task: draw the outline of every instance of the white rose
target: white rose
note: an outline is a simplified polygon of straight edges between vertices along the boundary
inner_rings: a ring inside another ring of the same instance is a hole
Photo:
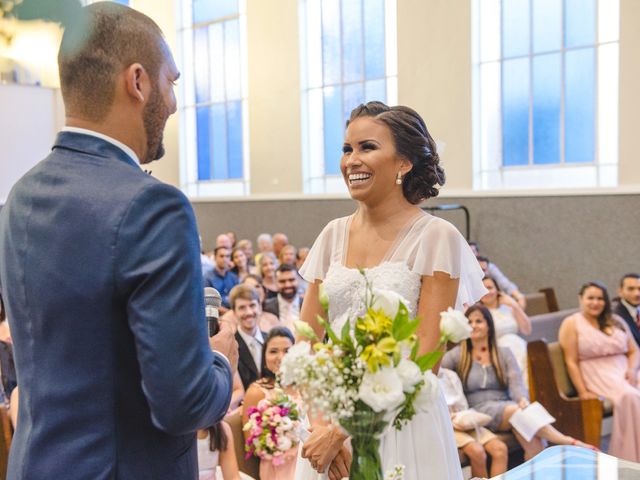
[[[289,437],[285,435],[281,435],[278,439],[278,450],[285,452],[289,450],[293,445],[292,441]]]
[[[371,306],[375,310],[381,310],[390,318],[394,319],[398,311],[400,301],[405,305],[407,305],[407,301],[401,296],[395,292],[387,290],[381,290],[373,289],[373,302]]]
[[[427,412],[432,407],[438,393],[439,384],[438,379],[432,372],[431,370],[427,370],[422,377],[425,383],[421,387],[419,392],[414,401],[414,405],[417,411]]]
[[[441,312],[440,330],[442,335],[447,340],[454,343],[458,343],[470,337],[472,330],[467,319],[463,313],[450,308],[445,312]]]
[[[376,412],[386,411],[390,411],[394,410],[402,404],[405,399],[402,382],[395,369],[391,367],[385,367],[380,369],[376,373],[366,372],[363,377],[358,392],[359,398]]]
[[[397,373],[401,380],[404,392],[409,393],[413,392],[416,384],[422,379],[422,373],[419,367],[413,362],[406,359],[402,359],[397,366]]]

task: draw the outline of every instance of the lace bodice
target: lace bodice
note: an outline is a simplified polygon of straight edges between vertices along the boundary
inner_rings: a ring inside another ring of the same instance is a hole
[[[353,323],[357,317],[364,314],[365,279],[359,270],[348,268],[337,262],[330,265],[324,283],[326,293],[329,299],[329,318],[335,331],[340,331],[348,318]],[[407,302],[407,306],[412,317],[416,314],[421,282],[421,276],[415,272],[411,272],[406,264],[402,262],[391,262],[387,261],[373,268],[365,269],[366,278],[372,284],[373,288],[391,290],[402,296]]]
[[[404,298],[412,315],[416,316],[422,276],[431,275],[436,271],[447,273],[453,278],[460,278],[456,308],[463,309],[465,304],[473,304],[487,292],[482,283],[483,273],[467,243],[458,230],[446,221],[425,213],[418,216],[398,234],[397,239],[379,265],[364,269],[367,278],[374,288],[392,290]],[[308,282],[322,280],[329,299],[329,318],[334,329],[341,330],[347,318],[353,321],[364,312],[365,280],[358,269],[345,267],[349,239],[348,235],[352,217],[344,217],[332,221],[325,227],[312,247],[300,273]]]

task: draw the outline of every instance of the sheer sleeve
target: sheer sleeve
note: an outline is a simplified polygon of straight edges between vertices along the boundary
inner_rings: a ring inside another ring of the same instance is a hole
[[[482,283],[483,273],[467,242],[457,229],[450,223],[437,217],[433,217],[419,234],[417,249],[412,264],[412,271],[422,275],[433,275],[435,271],[447,273],[453,278],[459,278],[459,288],[455,308],[459,310],[464,310],[466,305],[472,305],[485,295],[486,290]]]
[[[341,219],[336,219],[327,224],[316,239],[310,250],[304,263],[299,271],[300,276],[309,283],[313,283],[317,280],[324,280],[334,255],[334,246],[337,242],[335,237],[338,233],[337,222]]]
[[[522,397],[529,399],[528,391],[525,385],[522,373],[513,354],[510,349],[502,347],[498,348],[500,362],[503,368],[503,372],[506,377],[506,382],[508,386],[509,396],[513,401],[518,402]]]

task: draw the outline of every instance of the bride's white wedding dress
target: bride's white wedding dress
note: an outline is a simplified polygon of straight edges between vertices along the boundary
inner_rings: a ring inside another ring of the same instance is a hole
[[[381,263],[374,267],[365,269],[367,278],[375,288],[393,290],[404,298],[412,315],[416,313],[423,275],[432,275],[436,271],[445,272],[460,280],[456,308],[462,310],[465,304],[473,304],[487,292],[482,285],[482,272],[466,241],[454,226],[439,218],[423,213],[403,229]],[[384,472],[399,464],[405,466],[405,480],[462,479],[461,469],[449,413],[441,391],[429,412],[418,414],[400,430],[389,428],[382,438],[380,451]],[[314,244],[300,272],[306,281],[322,280],[329,299],[329,319],[335,331],[340,331],[346,321],[353,320],[364,312],[365,281],[358,269],[345,267],[351,216],[334,220],[327,225]],[[299,458],[296,476],[298,480],[322,478],[313,472],[307,460]]]

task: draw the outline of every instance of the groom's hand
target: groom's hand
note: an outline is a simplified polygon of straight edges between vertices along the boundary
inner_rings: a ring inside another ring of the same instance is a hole
[[[334,459],[329,468],[329,480],[341,480],[346,477],[347,479],[349,476],[349,471],[352,458],[351,451],[347,448],[343,446],[339,452]]]
[[[315,470],[320,473],[324,473],[331,462],[336,457],[342,446],[346,437],[339,428],[330,425],[328,426],[316,426],[311,429],[311,435],[304,444],[302,451],[303,458],[307,458]]]

